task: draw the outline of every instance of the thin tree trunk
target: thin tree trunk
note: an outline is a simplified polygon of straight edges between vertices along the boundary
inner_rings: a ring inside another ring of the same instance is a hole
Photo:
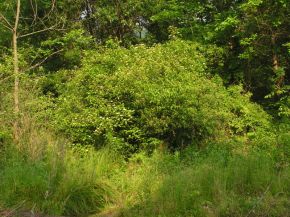
[[[279,68],[278,58],[276,53],[273,54],[273,59],[272,57],[274,71],[277,71]]]
[[[278,70],[279,67],[277,54],[276,51],[276,39],[275,35],[272,35],[271,40],[273,52],[272,61],[274,71]]]
[[[272,35],[271,42],[272,42],[273,50],[272,60],[273,68],[274,72],[277,73],[279,69],[280,65],[279,66],[279,61],[278,56],[276,50],[276,39],[275,35]],[[282,84],[284,79],[284,75],[281,75],[281,76],[277,78],[276,85],[276,87],[280,88]]]
[[[17,3],[16,15],[15,20],[15,24],[13,30],[13,58],[14,78],[14,111],[15,117],[13,125],[13,132],[14,140],[17,144],[19,141],[19,115],[20,111],[19,106],[19,66],[17,42],[17,33],[19,21],[20,11],[20,0],[18,0]]]

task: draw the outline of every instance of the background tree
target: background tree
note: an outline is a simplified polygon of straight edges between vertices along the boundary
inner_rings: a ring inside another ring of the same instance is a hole
[[[34,63],[35,58],[28,55],[24,61],[20,69],[20,63],[19,56],[21,55],[21,51],[28,49],[31,42],[29,38],[33,36],[33,49],[37,44],[41,43],[39,36],[35,37],[36,35],[45,33],[49,31],[57,31],[62,19],[58,19],[54,25],[50,24],[57,18],[55,11],[56,3],[55,1],[49,2],[51,1],[42,2],[39,6],[37,1],[27,1],[24,3],[20,0],[16,1],[5,1],[0,4],[0,23],[2,27],[1,31],[8,37],[3,39],[3,45],[9,50],[9,40],[12,47],[13,65],[14,89],[13,87],[14,111],[13,132],[14,142],[18,145],[19,137],[19,131],[20,103],[20,77],[22,73],[32,70],[38,67],[43,63],[51,56],[59,52],[60,51],[54,52],[52,50],[40,53],[38,57],[43,59]],[[24,51],[28,54],[29,54],[29,51]],[[18,48],[20,44],[21,48]]]

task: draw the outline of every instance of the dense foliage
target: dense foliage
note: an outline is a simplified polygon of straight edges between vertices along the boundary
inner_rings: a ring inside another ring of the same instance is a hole
[[[228,139],[235,135],[244,136],[248,134],[254,134],[270,129],[270,118],[259,106],[250,102],[248,94],[241,94],[242,90],[239,86],[233,86],[229,88],[224,87],[221,79],[217,76],[212,76],[208,73],[204,57],[198,50],[200,45],[188,42],[183,42],[178,40],[169,43],[148,48],[141,46],[134,47],[130,49],[116,48],[88,52],[85,56],[82,67],[75,71],[64,72],[65,76],[69,73],[70,77],[63,85],[59,85],[58,96],[55,110],[52,112],[56,114],[56,126],[72,137],[75,143],[100,145],[107,143],[123,147],[115,147],[121,148],[123,152],[136,152],[143,148],[151,150],[158,144],[168,144],[169,148],[178,149],[193,145],[201,146],[204,141],[213,140]]]
[[[173,217],[184,216],[207,217],[242,217],[259,216],[284,217],[289,216],[290,198],[290,85],[290,4],[288,0],[157,0],[128,0],[124,1],[90,0],[1,0],[0,5],[0,216],[44,216],[49,215],[82,216]]]

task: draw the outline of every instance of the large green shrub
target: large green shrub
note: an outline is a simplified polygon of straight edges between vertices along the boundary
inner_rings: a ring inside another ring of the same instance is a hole
[[[169,43],[148,48],[142,45],[133,47],[129,49],[119,48],[100,48],[98,52],[88,52],[80,69],[63,73],[67,83],[58,86],[59,96],[56,106],[55,113],[56,127],[71,136],[75,143],[100,145],[108,142],[127,154],[135,152],[142,148],[150,150],[158,144],[168,144],[170,148],[181,148],[191,144],[201,144],[208,139],[216,140],[237,135],[243,136],[249,133],[255,134],[258,130],[269,128],[269,118],[259,106],[250,102],[248,94],[242,94],[242,88],[237,86],[226,89],[219,77],[213,77],[208,73],[205,59],[199,51],[199,44],[176,40]]]

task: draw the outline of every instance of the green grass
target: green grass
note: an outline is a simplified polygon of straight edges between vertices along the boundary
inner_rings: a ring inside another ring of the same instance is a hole
[[[157,151],[150,157],[141,153],[134,156],[125,164],[119,156],[113,154],[107,149],[97,151],[89,147],[58,148],[54,145],[49,145],[32,155],[28,150],[20,152],[13,148],[2,148],[0,162],[0,209],[8,209],[26,210],[53,215],[80,216],[87,216],[93,213],[114,213],[121,217],[234,217],[290,217],[290,176],[289,159],[283,158],[283,165],[276,156],[282,156],[278,150],[272,152],[252,150],[242,154],[224,149],[210,148],[206,151],[189,150],[173,154]]]
[[[30,210],[47,214],[60,215],[75,216],[96,212],[106,204],[113,195],[107,180],[107,176],[112,166],[113,161],[110,158],[108,151],[102,151],[96,152],[91,148],[86,149],[68,149],[63,153],[55,151],[46,151],[36,159],[32,159],[25,153],[20,153],[14,149],[5,151],[2,155],[0,175],[0,203],[2,207],[8,209],[17,207],[23,210]]]
[[[193,162],[189,163],[178,162],[174,156],[156,154],[154,158],[146,162],[138,172],[134,171],[129,178],[128,182],[139,183],[133,187],[130,185],[132,198],[125,204],[122,212],[122,216],[127,217],[152,217],[156,216],[165,217],[183,217],[181,216],[194,217],[212,216],[233,217],[260,216],[283,217],[290,216],[290,171],[289,166],[279,171],[276,168],[276,164],[269,155],[262,153],[254,153],[246,155],[231,155],[225,156],[224,152],[214,152],[200,157]],[[167,164],[169,160],[172,164]],[[144,178],[140,182],[140,177]]]

